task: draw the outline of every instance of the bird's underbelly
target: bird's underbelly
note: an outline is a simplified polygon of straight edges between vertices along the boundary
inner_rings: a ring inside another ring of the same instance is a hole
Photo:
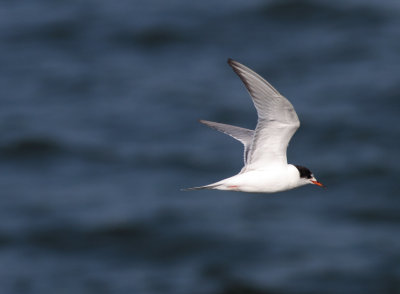
[[[252,171],[241,174],[234,176],[225,180],[223,184],[220,188],[222,190],[230,190],[234,191],[266,193],[272,193],[287,190],[294,188],[294,186],[292,182],[289,174],[284,171],[278,171]]]

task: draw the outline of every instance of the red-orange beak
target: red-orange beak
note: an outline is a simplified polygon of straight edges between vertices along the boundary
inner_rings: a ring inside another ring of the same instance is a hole
[[[312,183],[321,187],[327,188],[326,187],[326,186],[319,182],[315,180],[311,180]]]

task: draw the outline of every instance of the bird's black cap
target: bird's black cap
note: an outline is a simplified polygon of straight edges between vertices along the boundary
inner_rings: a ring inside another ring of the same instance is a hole
[[[304,178],[308,179],[312,178],[312,172],[307,168],[302,166],[296,165],[295,166],[298,170],[300,174],[300,178]]]

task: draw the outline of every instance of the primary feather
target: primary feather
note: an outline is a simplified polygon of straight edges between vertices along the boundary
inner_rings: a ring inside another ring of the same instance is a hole
[[[251,145],[253,138],[254,131],[249,129],[239,127],[231,125],[203,120],[199,120],[199,122],[208,126],[212,128],[228,135],[241,142],[244,146],[244,162],[245,166],[247,164],[249,149]]]

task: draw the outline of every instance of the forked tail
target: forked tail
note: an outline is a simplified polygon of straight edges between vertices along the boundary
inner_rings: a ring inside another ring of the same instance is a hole
[[[188,191],[197,190],[210,189],[214,189],[221,185],[219,184],[212,184],[208,185],[196,187],[186,188],[180,190],[182,191]]]

